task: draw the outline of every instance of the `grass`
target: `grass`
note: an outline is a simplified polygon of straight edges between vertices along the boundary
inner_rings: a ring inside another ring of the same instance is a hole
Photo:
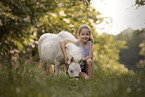
[[[94,69],[94,71],[93,80],[85,80],[81,79],[77,80],[67,77],[65,77],[62,72],[62,74],[60,74],[60,77],[49,76],[43,75],[42,71],[40,67],[37,62],[33,61],[29,61],[25,60],[27,61],[22,61],[18,63],[9,64],[8,62],[0,65],[0,97],[145,97],[145,71],[140,71],[134,72],[128,71],[130,72],[122,72],[122,73],[115,71],[111,70],[107,70],[105,71],[98,67],[98,68]]]

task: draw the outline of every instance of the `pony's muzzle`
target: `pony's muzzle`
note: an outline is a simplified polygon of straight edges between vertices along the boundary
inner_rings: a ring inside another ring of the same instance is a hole
[[[70,77],[76,80],[80,79],[79,78],[79,76],[73,76],[75,77]]]

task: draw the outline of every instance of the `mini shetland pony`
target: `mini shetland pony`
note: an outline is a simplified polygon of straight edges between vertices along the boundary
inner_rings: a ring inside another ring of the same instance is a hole
[[[65,63],[64,60],[64,56],[60,47],[60,46],[59,42],[63,40],[76,40],[76,39],[71,33],[64,31],[62,31],[58,34],[53,34],[47,33],[42,35],[39,40],[38,46],[38,50],[40,58],[42,65],[42,67],[45,73],[46,73],[46,65],[49,64],[54,64],[55,74],[57,77],[59,74],[59,70],[61,65]],[[66,46],[66,52],[68,56],[71,60],[68,66],[68,70],[67,71],[69,76],[72,77],[78,77],[81,70],[80,65],[79,63],[81,58],[82,58],[82,56],[80,48],[76,45],[72,43],[67,43]]]

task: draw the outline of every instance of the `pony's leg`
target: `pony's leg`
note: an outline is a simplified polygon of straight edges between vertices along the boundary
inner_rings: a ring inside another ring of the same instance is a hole
[[[48,64],[47,67],[48,77],[50,75],[51,77],[54,73],[54,65],[52,65]]]
[[[60,63],[61,62],[55,61],[55,67],[54,65],[55,69],[55,76],[59,76]]]
[[[65,78],[67,75],[67,65],[64,64],[65,70]]]
[[[41,62],[44,75],[45,74],[47,74],[46,65],[47,65],[46,62]]]

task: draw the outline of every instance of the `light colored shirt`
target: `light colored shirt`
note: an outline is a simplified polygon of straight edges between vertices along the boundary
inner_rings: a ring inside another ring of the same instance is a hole
[[[79,46],[81,49],[81,53],[82,51],[83,58],[89,55],[89,40],[87,44],[87,49],[83,48],[80,43],[80,41],[77,42],[79,42]]]

